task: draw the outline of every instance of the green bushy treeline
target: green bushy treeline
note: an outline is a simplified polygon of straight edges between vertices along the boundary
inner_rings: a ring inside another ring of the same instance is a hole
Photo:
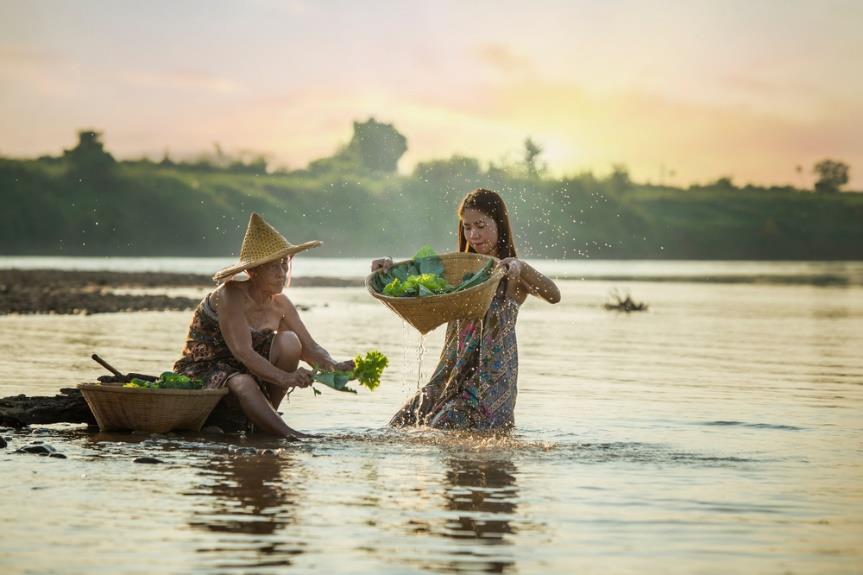
[[[509,204],[519,252],[526,257],[689,259],[863,259],[863,193],[819,194],[791,189],[741,188],[725,185],[685,189],[634,184],[621,169],[601,180],[588,174],[564,179],[544,178],[531,157],[525,166],[482,166],[475,159],[460,157],[420,163],[411,175],[398,175],[393,167],[407,145],[375,122],[371,133],[361,133],[371,124],[355,124],[354,140],[334,155],[294,172],[267,173],[265,164],[220,169],[203,164],[189,165],[170,162],[116,162],[103,148],[97,133],[83,131],[80,145],[60,158],[0,161],[0,255],[224,256],[236,254],[251,211],[258,211],[293,243],[317,238],[325,242],[315,255],[339,256],[408,255],[426,243],[443,252],[455,249],[456,207],[463,194],[477,186],[499,191]]]

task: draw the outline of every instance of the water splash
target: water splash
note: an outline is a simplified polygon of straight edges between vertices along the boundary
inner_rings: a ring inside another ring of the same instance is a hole
[[[419,342],[417,348],[417,387],[418,399],[414,417],[418,427],[420,424],[420,415],[422,412],[422,406],[424,398],[422,391],[424,379],[422,369],[422,364],[426,349],[425,344],[425,335],[420,333]]]
[[[403,333],[402,342],[402,388],[403,392],[406,391],[408,382],[409,364],[409,358],[407,342],[409,338],[409,329],[406,321],[402,320],[402,329]]]

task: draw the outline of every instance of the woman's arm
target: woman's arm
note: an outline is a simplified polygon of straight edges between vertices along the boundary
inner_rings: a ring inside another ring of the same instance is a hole
[[[513,258],[507,258],[502,260],[502,264],[507,265],[508,280],[517,286],[516,291],[524,290],[527,293],[541,298],[550,303],[554,304],[559,302],[561,297],[559,289],[553,281],[535,269],[524,261]]]
[[[331,357],[328,351],[315,341],[302,321],[296,308],[286,295],[282,294],[277,297],[282,313],[282,320],[280,324],[280,329],[287,329],[293,331],[297,336],[302,346],[302,360],[309,364],[325,371],[337,369],[344,370],[353,370],[353,362],[349,361],[338,363]]]
[[[226,344],[234,357],[245,365],[252,374],[266,381],[284,388],[290,388],[301,384],[295,373],[290,373],[280,369],[254,350],[252,346],[251,329],[245,316],[243,293],[239,293],[238,288],[229,285],[221,291],[218,309],[219,326]]]
[[[538,271],[527,263],[522,262],[524,267],[521,276],[521,282],[530,294],[543,299],[549,303],[554,304],[558,303],[561,298],[559,289],[555,283],[549,278]]]

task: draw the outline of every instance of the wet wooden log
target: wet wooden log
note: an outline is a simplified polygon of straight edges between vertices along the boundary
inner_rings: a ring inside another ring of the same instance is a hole
[[[0,426],[19,428],[31,425],[62,423],[84,423],[96,427],[96,422],[80,391],[73,388],[63,388],[57,396],[32,396],[20,395],[0,398]],[[227,433],[232,433],[247,430],[248,422],[235,399],[229,395],[218,404],[203,427],[217,426]]]
[[[20,395],[0,398],[0,426],[13,427],[17,428],[35,424],[64,423],[84,423],[95,425],[96,421],[79,390],[66,388],[60,390],[60,394],[52,397]]]

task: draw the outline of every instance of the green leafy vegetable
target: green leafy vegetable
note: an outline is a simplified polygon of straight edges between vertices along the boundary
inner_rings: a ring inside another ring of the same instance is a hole
[[[423,258],[437,257],[437,254],[433,248],[429,245],[425,245],[418,250],[413,259],[415,260]]]
[[[392,279],[392,281],[386,284],[382,291],[386,295],[393,297],[400,297],[405,295],[405,291],[402,283],[397,277]]]
[[[129,383],[124,384],[124,388],[166,389],[203,389],[203,381],[199,379],[192,379],[185,375],[168,372],[163,372],[157,380],[153,382],[137,378],[133,378]]]
[[[482,269],[473,274],[466,274],[461,284],[457,287],[455,291],[459,291],[471,288],[481,284],[491,277],[491,275],[494,265],[494,261],[490,260]]]
[[[355,366],[353,371],[353,375],[357,380],[359,384],[364,386],[373,391],[380,385],[380,378],[384,369],[388,366],[388,358],[379,351],[368,351],[364,357],[358,355],[354,360]]]
[[[419,288],[423,287],[427,290],[433,293],[443,293],[451,288],[444,278],[438,275],[430,273],[421,273],[423,274],[409,276],[404,283],[404,289],[406,293],[414,294],[418,292]]]
[[[444,272],[444,267],[440,258],[434,250],[429,245],[424,246],[414,255],[413,260],[420,274],[430,274],[442,276]]]
[[[413,262],[407,262],[392,266],[387,274],[401,281],[405,281],[409,275],[417,275],[418,270]]]
[[[443,277],[429,273],[411,275],[402,280],[395,278],[384,287],[383,294],[393,297],[432,295],[451,292],[453,287],[449,285]]]
[[[402,262],[391,267],[387,273],[377,273],[371,280],[372,285],[378,292],[391,297],[425,297],[450,293],[468,289],[481,284],[490,278],[494,265],[494,260],[489,260],[478,272],[465,274],[461,284],[454,286],[450,285],[444,277],[444,266],[440,257],[429,246],[425,246],[418,251],[413,260]]]

